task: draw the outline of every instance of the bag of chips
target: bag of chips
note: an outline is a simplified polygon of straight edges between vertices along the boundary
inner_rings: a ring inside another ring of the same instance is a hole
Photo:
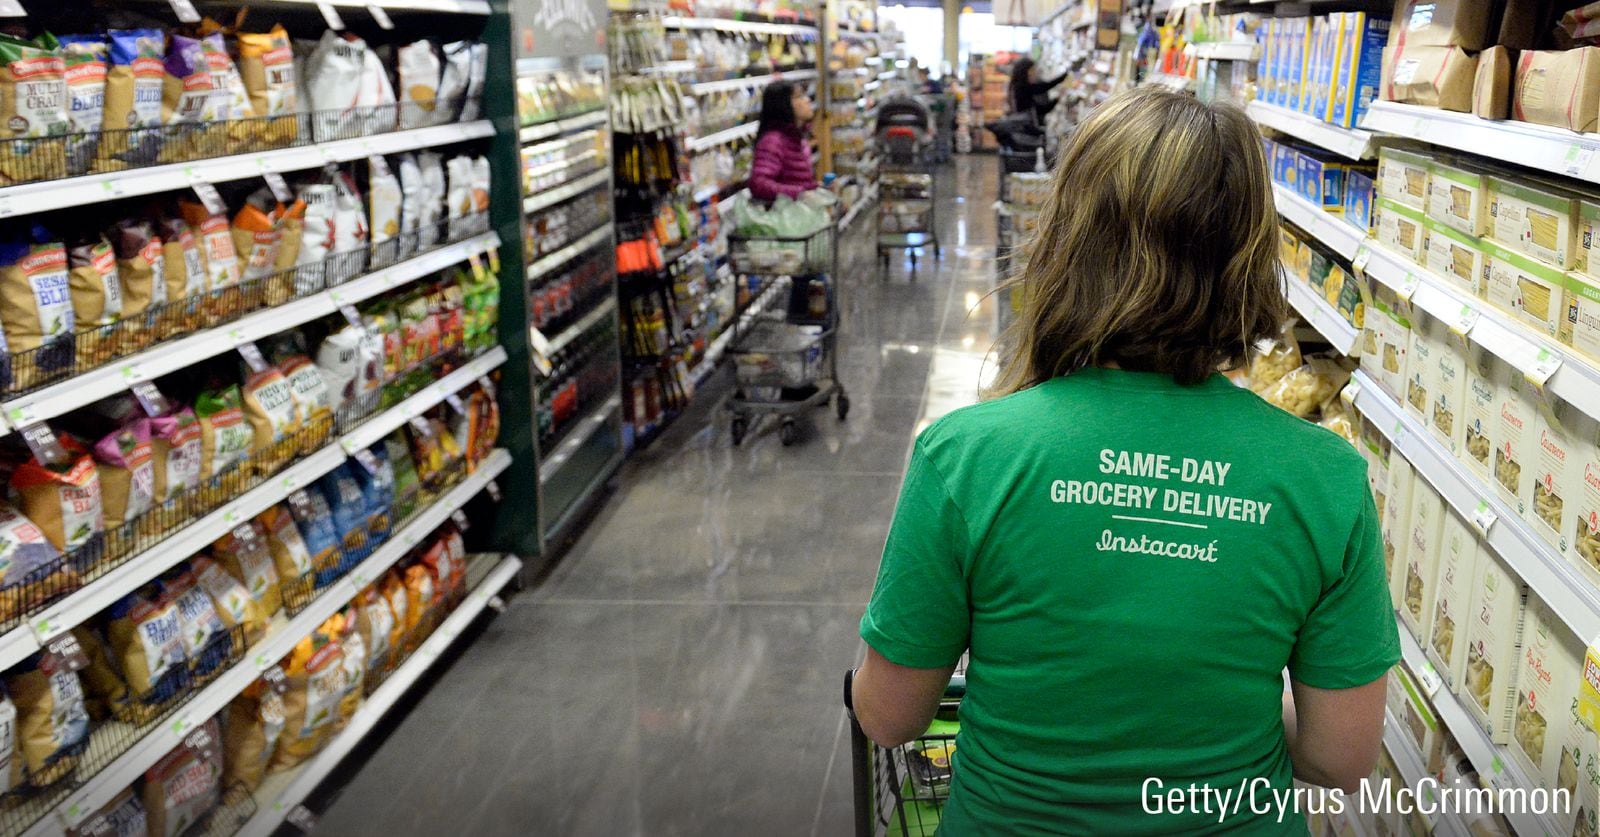
[[[153,164],[157,160],[160,148],[165,76],[165,35],[157,29],[113,29],[108,32],[109,50],[103,113],[104,133],[99,142],[96,170],[109,172]]]
[[[115,797],[97,812],[86,819],[76,828],[68,831],[69,837],[149,837],[147,813],[141,800],[135,795],[133,787],[129,787]]]
[[[374,265],[388,264],[398,260],[400,242],[398,238],[401,232],[402,194],[400,182],[381,157],[374,157],[368,167],[369,177],[368,199],[370,210],[369,226]]]
[[[179,837],[201,822],[220,802],[223,753],[219,744],[221,732],[217,719],[211,718],[145,773],[142,788],[142,795],[147,814],[149,837]],[[202,747],[191,745],[198,740],[206,742]]]
[[[186,671],[182,623],[175,604],[152,586],[126,595],[107,609],[106,635],[134,699],[130,708],[141,719],[156,711],[186,684],[182,673]]]
[[[207,298],[205,308],[212,321],[227,320],[243,312],[245,307],[238,287],[242,274],[229,223],[225,214],[212,215],[203,204],[183,199],[178,201],[182,217],[191,229],[197,232],[197,238],[207,271]]]
[[[380,593],[388,604],[395,620],[395,624],[390,639],[390,655],[396,654],[403,648],[410,622],[409,595],[403,578],[398,569],[394,569],[385,575],[379,586]]]
[[[363,272],[366,268],[370,235],[367,223],[367,216],[360,192],[349,173],[342,173],[334,178],[335,198],[334,233],[336,259],[334,271],[329,279],[330,283],[337,284]]]
[[[210,111],[207,118],[215,130],[219,130],[227,145],[226,150],[235,152],[248,151],[256,146],[260,131],[244,81],[229,53],[220,25],[208,18],[202,24],[201,48],[212,79],[212,94],[207,101]]]
[[[214,82],[206,52],[199,39],[172,33],[165,53],[161,119],[165,135],[158,157],[166,163],[208,155],[207,133],[215,113],[213,104]],[[227,91],[215,91],[219,98],[228,97]]]
[[[450,239],[457,240],[472,234],[476,202],[473,191],[474,175],[472,158],[462,155],[450,159],[446,165],[448,177],[447,214]]]
[[[426,566],[419,563],[406,568],[404,572],[404,581],[407,592],[407,614],[408,648],[415,648],[425,638],[422,629],[433,614],[436,593],[434,576]]]
[[[356,712],[364,695],[364,686],[368,654],[363,637],[356,629],[356,609],[353,604],[341,613],[345,631],[340,635],[342,675],[342,693],[339,700],[338,717],[333,726],[333,732],[340,731]]]
[[[282,238],[276,201],[270,191],[264,188],[251,194],[233,219],[231,231],[233,249],[242,265],[242,280],[263,280],[275,273]],[[281,289],[275,297],[273,288],[268,287],[265,301],[269,306],[287,302],[287,289]]]
[[[197,557],[191,563],[191,569],[198,584],[211,600],[217,615],[230,631],[237,627],[242,627],[245,645],[252,645],[265,634],[268,624],[268,617],[240,581],[209,558]]]
[[[282,695],[259,678],[230,703],[224,725],[224,784],[231,787],[236,783],[253,792],[264,777],[278,739],[284,728],[286,720],[286,706]]]
[[[255,115],[268,118],[261,136],[267,147],[280,147],[293,144],[298,132],[297,76],[291,42],[286,32],[280,24],[265,33],[238,33],[239,69]]]
[[[60,566],[61,553],[58,548],[48,541],[41,529],[8,504],[0,503],[0,620],[10,621],[20,616],[25,606],[31,603],[76,587],[76,572],[69,566]],[[52,567],[56,568],[53,574],[46,569]]]
[[[360,483],[350,471],[349,463],[343,463],[318,480],[317,485],[332,513],[334,529],[339,533],[344,560],[364,557],[370,544],[368,537],[368,511]]]
[[[307,104],[312,113],[313,138],[319,143],[356,137],[366,133],[365,115],[356,109],[361,105],[362,77],[367,46],[361,39],[327,29],[306,58],[304,72],[297,75],[305,86]]]
[[[436,152],[427,151],[417,154],[417,163],[424,189],[418,218],[419,232],[419,248],[424,249],[437,245],[445,235],[443,228],[446,218],[447,180],[442,157]]]
[[[300,531],[290,510],[284,504],[270,508],[257,517],[257,521],[265,532],[268,544],[279,578],[285,580],[299,579],[311,573],[315,566],[312,554]]]
[[[205,677],[228,661],[232,652],[232,638],[211,597],[199,584],[189,568],[181,564],[163,584],[163,595],[174,602],[183,631],[182,638],[183,652],[190,670],[196,677]]]
[[[434,113],[440,80],[439,60],[431,41],[421,40],[397,49],[397,70],[399,83],[400,105],[399,128],[404,129],[417,128],[434,124]]]
[[[104,523],[101,488],[93,458],[76,439],[66,435],[59,440],[65,455],[60,462],[44,463],[31,457],[13,471],[9,485],[18,498],[20,511],[42,531],[46,539],[59,551],[71,552],[80,548],[91,549],[103,539]]]
[[[376,52],[369,48],[363,53],[358,102],[358,107],[365,116],[364,133],[368,135],[395,131],[397,117],[397,98],[387,70]]]
[[[152,459],[154,482],[154,496],[159,503],[167,503],[199,487],[203,477],[203,429],[192,408],[185,407],[151,420]]]
[[[301,250],[304,238],[304,222],[306,207],[302,200],[296,199],[291,205],[282,211],[280,221],[280,240],[273,272],[286,272],[296,267],[299,263]],[[296,297],[307,295],[311,290],[306,290],[298,273],[289,287],[292,294]]]
[[[459,121],[464,122],[480,119],[482,98],[487,78],[489,53],[487,44],[474,42],[471,46],[471,61],[469,71],[469,80]]]
[[[213,556],[217,562],[243,584],[268,620],[281,609],[282,603],[279,579],[265,534],[259,524],[252,520],[241,524],[213,544]]]
[[[368,517],[368,538],[374,543],[386,540],[390,533],[393,520],[390,515],[393,506],[395,477],[383,445],[376,445],[369,449],[376,468],[370,471],[360,462],[348,469],[360,485]]]
[[[252,462],[258,473],[274,473],[289,462],[298,449],[295,437],[301,427],[301,418],[288,380],[275,366],[250,374],[242,390],[244,410],[253,430]]]
[[[68,249],[69,267],[69,287],[76,325],[80,332],[77,338],[77,356],[79,363],[88,366],[100,365],[127,351],[119,340],[120,332],[115,325],[122,315],[122,284],[117,272],[115,253],[104,237],[97,233],[74,241]]]
[[[58,43],[47,33],[35,42],[0,34],[0,143],[6,151],[0,154],[0,177],[9,182],[28,182],[59,178],[66,174],[65,135],[69,132],[68,99],[65,78],[65,64]]]
[[[206,261],[199,242],[185,221],[174,215],[162,215],[158,221],[158,230],[163,250],[163,276],[166,286],[166,297],[172,304],[162,309],[156,325],[160,337],[166,337],[195,330],[205,323],[208,300],[207,292],[209,281]]]
[[[336,252],[337,244],[335,234],[336,190],[331,183],[307,185],[300,192],[300,199],[305,205],[301,243],[297,259],[296,294],[307,295],[323,288],[330,271],[328,261]],[[333,274],[341,277],[342,270]]]
[[[375,397],[383,378],[383,351],[380,339],[362,327],[347,326],[328,336],[318,348],[317,364],[330,393],[332,406],[342,417],[358,417],[376,407]]]
[[[126,352],[142,349],[155,339],[159,329],[150,327],[161,322],[167,300],[164,247],[153,223],[146,219],[128,219],[115,224],[108,233],[116,259],[116,273],[121,283],[121,297],[123,320],[120,326],[120,341]]]
[[[409,446],[402,431],[396,431],[385,438],[383,443],[386,457],[394,474],[394,519],[397,524],[408,520],[417,509],[420,496],[421,486]]]
[[[255,439],[255,433],[244,412],[242,397],[239,386],[233,385],[214,391],[202,392],[196,399],[194,409],[201,431],[201,475],[204,480],[221,479],[224,490],[230,493],[241,493],[247,474],[248,462]]]
[[[48,786],[67,776],[75,766],[80,745],[87,739],[88,718],[82,686],[76,673],[65,667],[45,671],[42,655],[34,655],[11,670],[5,677],[6,689],[16,713],[16,738],[29,783],[36,787]]]
[[[288,688],[284,695],[285,725],[271,760],[270,771],[275,772],[292,768],[320,749],[331,726],[337,719],[344,678],[341,648],[336,638],[342,629],[342,618],[337,613],[314,632],[301,640],[283,664]]]
[[[156,505],[155,451],[152,438],[153,424],[150,419],[135,419],[99,440],[94,447],[101,493],[104,524],[114,539],[133,536],[131,532],[120,532],[124,523],[139,519]],[[114,547],[111,554],[121,554]]]
[[[464,104],[471,81],[472,66],[471,44],[465,40],[443,45],[441,75],[437,90],[437,105],[433,112],[434,124],[449,124],[457,120],[458,115],[463,111]]]
[[[14,238],[0,239],[0,324],[12,364],[6,367],[4,386],[33,387],[68,372],[74,364],[76,319],[72,305],[67,255],[64,247],[41,226],[33,225],[27,232]]]
[[[388,666],[392,639],[396,626],[394,614],[386,598],[382,595],[375,584],[364,588],[356,597],[356,626],[367,654],[365,669],[370,672],[381,671]]]
[[[340,541],[338,532],[334,525],[331,511],[321,491],[314,490],[298,490],[290,494],[287,503],[317,574],[315,583],[317,587],[327,586],[337,579],[340,560]]]
[[[98,721],[114,716],[121,717],[127,712],[128,688],[120,673],[112,662],[110,648],[100,635],[87,624],[81,624],[71,629],[71,634],[78,643],[83,653],[86,664],[78,673],[81,685],[85,692],[85,706],[90,719]]]
[[[69,131],[65,148],[68,174],[76,176],[89,171],[96,157],[103,127],[109,51],[105,37],[101,35],[68,35],[60,37],[68,102]]]

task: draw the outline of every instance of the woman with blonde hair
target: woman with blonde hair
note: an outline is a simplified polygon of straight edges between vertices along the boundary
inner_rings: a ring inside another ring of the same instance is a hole
[[[1287,794],[1293,779],[1349,792],[1373,769],[1381,738],[1386,672],[1400,657],[1375,510],[1362,457],[1337,435],[1270,406],[1218,373],[1243,364],[1250,344],[1276,333],[1286,313],[1276,247],[1277,221],[1258,132],[1240,109],[1163,91],[1143,88],[1112,98],[1080,126],[1066,148],[1015,289],[1026,299],[992,398],[935,422],[917,438],[861,633],[869,648],[853,684],[853,709],[864,731],[881,745],[897,745],[923,733],[957,661],[968,656],[952,785],[939,830],[945,834],[1305,833],[1304,810],[1279,815],[1272,792]]]

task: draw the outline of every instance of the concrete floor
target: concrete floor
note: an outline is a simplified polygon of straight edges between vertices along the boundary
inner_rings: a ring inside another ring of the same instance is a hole
[[[943,263],[923,258],[914,282],[902,261],[883,279],[872,253],[872,224],[858,222],[847,245],[855,258],[844,272],[840,375],[853,402],[847,422],[821,410],[805,418],[797,445],[781,447],[775,425],[761,424],[738,449],[730,444],[727,416],[709,396],[622,470],[619,488],[545,582],[515,597],[373,749],[321,817],[318,832],[333,835],[843,835],[851,833],[850,762],[840,689],[844,671],[860,658],[857,624],[867,601],[911,440],[933,418],[975,399],[995,330],[994,281],[995,161],[982,155],[939,169]]]

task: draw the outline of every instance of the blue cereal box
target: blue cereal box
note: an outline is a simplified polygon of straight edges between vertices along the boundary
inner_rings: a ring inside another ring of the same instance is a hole
[[[1310,34],[1310,18],[1294,19],[1291,29],[1286,80],[1287,94],[1285,106],[1294,110],[1299,110],[1302,96],[1302,85],[1305,69],[1305,61]]]
[[[1377,96],[1382,70],[1382,52],[1388,39],[1389,21],[1375,18],[1363,12],[1345,13],[1345,50],[1340,60],[1327,119],[1332,124],[1347,128],[1359,125],[1371,103]]]

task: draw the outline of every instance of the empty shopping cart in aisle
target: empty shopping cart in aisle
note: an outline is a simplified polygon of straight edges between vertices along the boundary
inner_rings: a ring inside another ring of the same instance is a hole
[[[882,748],[868,739],[855,718],[852,703],[853,670],[845,675],[844,704],[850,717],[850,739],[854,809],[853,820],[855,837],[879,837],[884,834],[905,837],[932,837],[937,830],[950,786],[959,723],[957,717],[960,701],[965,692],[965,665],[961,665],[946,688],[937,713],[927,732],[913,741],[895,748]]]
[[[914,276],[920,251],[931,248],[937,261],[942,255],[936,230],[934,166],[930,152],[936,133],[933,114],[923,103],[909,96],[892,96],[879,103],[877,142],[881,159],[878,252],[882,272],[887,276],[892,252],[903,249],[909,256]]]
[[[734,445],[741,444],[754,420],[765,413],[780,416],[780,441],[786,446],[797,440],[796,414],[831,402],[839,420],[846,419],[850,402],[837,377],[838,263],[834,225],[829,222],[811,234],[800,236],[729,236],[729,259],[735,273],[763,278],[762,293],[768,293],[774,283],[788,283],[791,292],[786,310],[762,313],[748,326],[737,318],[729,353],[734,361],[737,389],[726,405],[733,415],[730,430]]]

